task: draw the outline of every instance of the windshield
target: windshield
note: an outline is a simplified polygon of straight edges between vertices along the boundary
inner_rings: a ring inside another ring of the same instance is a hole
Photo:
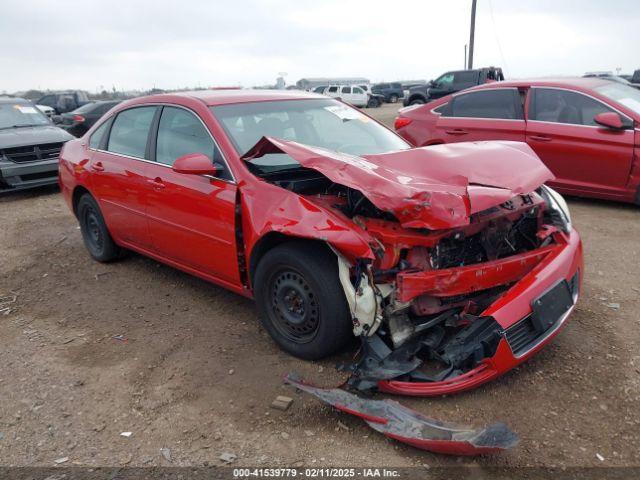
[[[404,140],[357,110],[334,100],[328,99],[314,99],[312,100],[291,100],[235,104],[211,107],[212,111],[221,123],[234,145],[239,155],[243,155],[264,136],[274,137],[355,155],[374,154],[407,149],[411,147]],[[296,168],[300,165],[288,155],[280,154],[270,154],[250,161],[255,165],[269,171]]]
[[[630,109],[640,116],[640,91],[632,87],[619,83],[612,83],[614,82],[593,89],[598,93]]]
[[[0,129],[14,128],[31,126],[46,125],[50,123],[47,117],[31,104],[25,103],[4,103],[0,105]]]

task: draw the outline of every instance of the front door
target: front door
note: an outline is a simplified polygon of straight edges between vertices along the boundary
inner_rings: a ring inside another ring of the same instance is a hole
[[[557,180],[549,183],[564,189],[567,193],[594,192],[614,194],[618,191],[621,195],[627,185],[633,157],[634,130],[614,130],[600,126],[593,120],[597,114],[614,111],[602,102],[584,94],[564,89],[550,88],[533,88],[528,111],[526,141],[555,175]]]
[[[167,259],[227,282],[239,283],[238,259],[236,250],[235,211],[237,188],[219,151],[208,130],[194,112],[178,107],[164,106],[160,118],[155,145],[155,162],[149,164],[147,172],[148,182],[152,187],[149,200],[148,212],[149,226],[154,250]],[[176,159],[189,153],[202,153],[208,156],[220,170],[219,178],[202,175],[181,174],[173,171],[171,167]]]

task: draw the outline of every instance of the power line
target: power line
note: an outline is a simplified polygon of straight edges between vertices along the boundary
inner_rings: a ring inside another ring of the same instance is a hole
[[[493,27],[494,35],[498,48],[502,62],[504,70],[508,70],[508,66],[505,59],[497,31],[496,23],[494,17],[492,5],[492,0],[488,0],[491,19]]]

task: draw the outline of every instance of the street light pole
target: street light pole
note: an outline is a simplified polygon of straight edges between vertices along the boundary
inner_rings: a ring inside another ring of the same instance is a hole
[[[470,31],[469,52],[468,69],[472,69],[473,67],[474,41],[475,32],[475,28],[476,6],[477,0],[472,0],[471,22]]]

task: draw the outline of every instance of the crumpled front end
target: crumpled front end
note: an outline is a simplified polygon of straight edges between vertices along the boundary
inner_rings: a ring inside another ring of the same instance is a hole
[[[367,255],[356,255],[329,241],[337,256],[340,280],[351,312],[354,334],[363,339],[359,361],[341,368],[351,372],[350,386],[361,390],[378,389],[388,392],[422,396],[440,395],[470,389],[503,374],[535,353],[561,329],[578,298],[583,268],[580,235],[571,227],[569,215],[561,197],[541,184],[553,177],[525,144],[459,144],[433,151],[435,147],[364,157],[356,157],[265,137],[244,157],[248,160],[267,153],[286,153],[303,165],[306,177],[300,182],[291,179],[271,180],[350,225],[371,249]]]

